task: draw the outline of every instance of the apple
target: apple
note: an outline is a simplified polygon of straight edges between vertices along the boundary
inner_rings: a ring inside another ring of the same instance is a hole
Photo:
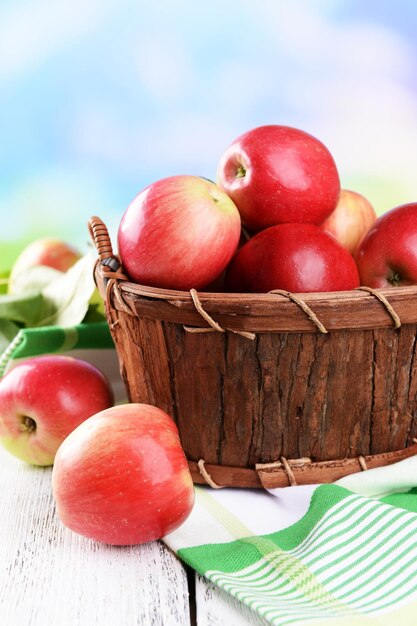
[[[240,236],[241,223],[238,210],[230,198],[211,181],[199,177],[183,175],[165,178],[150,185],[137,195],[122,217],[118,232],[118,251],[125,270],[133,281],[152,286],[182,290],[199,289],[213,282],[224,270],[236,250]]]
[[[371,227],[375,223],[377,216],[373,207],[369,201],[362,195],[354,191],[342,189],[337,206],[327,219],[321,224],[322,228],[331,234],[345,247],[354,255],[358,244],[364,235]]]
[[[32,357],[20,363],[0,380],[0,443],[13,455],[31,464],[45,466],[53,464],[57,449],[68,434],[82,422],[95,413],[113,405],[113,392],[107,379],[99,369],[85,361],[62,355]]]
[[[330,215],[335,208],[339,197],[340,187],[339,175],[333,158],[328,149],[317,139],[304,131],[291,127],[276,125],[268,125],[255,128],[238,137],[223,154],[218,165],[217,178],[219,186],[230,196],[238,208],[241,215],[242,223],[250,229],[257,231],[281,223],[310,223],[319,224]]]
[[[30,243],[20,254],[13,265],[10,276],[8,289],[10,293],[14,293],[13,285],[18,275],[22,273],[29,268],[41,265],[47,266],[59,271],[65,272],[81,258],[81,254],[73,247],[64,241],[52,238],[43,238]]]
[[[377,219],[377,220],[359,244],[355,257],[359,272],[362,285],[374,288],[382,288],[392,286],[401,286],[417,284],[417,202],[403,205],[392,209]]]
[[[358,272],[352,255],[331,236],[318,226],[310,224],[280,224],[261,231],[246,243],[237,253],[228,268],[226,275],[226,284],[229,291],[240,292],[259,292],[264,293],[277,289],[287,290],[293,292],[312,292],[350,290],[359,286]]]
[[[205,291],[213,293],[222,293],[226,291],[225,281],[226,271],[225,269],[214,281],[205,287]],[[247,231],[246,229],[242,228],[241,230],[241,234],[238,245],[238,249],[240,248],[251,238],[252,234]]]
[[[63,443],[57,453],[52,475],[53,492],[59,518],[70,529],[86,537],[112,545],[125,545],[140,544],[161,538],[182,524],[191,512],[194,502],[194,489],[186,458],[180,443],[177,427],[171,417],[159,408],[149,405],[131,403],[110,408],[91,417],[74,430]]]

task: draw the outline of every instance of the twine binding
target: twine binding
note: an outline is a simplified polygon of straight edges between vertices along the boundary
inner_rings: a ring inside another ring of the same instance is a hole
[[[190,294],[196,309],[203,318],[209,324],[210,328],[198,328],[183,325],[184,330],[191,333],[210,332],[216,331],[219,332],[225,332],[228,330],[252,340],[255,339],[256,335],[250,332],[231,329],[223,329],[207,312],[203,307],[195,289],[191,289]],[[276,289],[267,293],[282,295],[286,297],[298,305],[315,325],[322,334],[327,334],[328,332],[324,325],[319,319],[312,309],[300,298],[291,292]]]
[[[262,470],[267,470],[282,469],[287,476],[289,486],[297,486],[298,484],[293,471],[292,467],[298,466],[310,465],[312,462],[311,458],[307,457],[304,457],[296,459],[288,459],[282,455],[279,461],[272,462],[268,463],[258,463],[255,465],[255,469],[262,483]]]
[[[288,291],[284,290],[277,289],[275,290],[271,290],[268,294],[277,294],[286,297],[292,301],[300,307],[311,321],[312,321],[321,333],[326,334],[328,333],[328,331],[311,308],[306,304],[306,302],[294,294]]]
[[[375,297],[382,303],[393,320],[395,328],[401,328],[401,322],[400,318],[392,306],[384,295],[379,291],[370,287],[364,286],[360,286],[355,289],[365,291],[371,294]]]
[[[310,484],[331,483],[345,476],[358,472],[358,463],[363,472],[392,464],[414,456],[416,452],[417,438],[412,438],[412,444],[404,449],[371,455],[351,457],[321,461],[314,461],[310,458],[289,459],[283,456],[277,462],[259,463],[252,467],[236,467],[211,464],[209,466],[211,471],[216,472],[216,477],[220,480],[221,485],[214,481],[208,473],[204,465],[204,460],[200,461],[199,465],[193,461],[188,461],[192,476],[195,483],[219,487],[239,487],[272,489],[304,484]]]
[[[368,469],[366,462],[366,461],[363,455],[359,455],[357,458],[362,471],[367,471]]]
[[[197,311],[210,326],[215,330],[219,332],[224,333],[225,331],[204,309],[199,298],[196,290],[191,288],[190,293],[193,302],[195,307]]]
[[[257,337],[255,334],[250,332],[231,329],[225,329],[218,324],[208,313],[203,307],[198,295],[197,291],[194,289],[190,289],[190,294],[193,301],[195,307],[197,311],[209,325],[212,328],[199,328],[195,327],[183,326],[184,330],[188,332],[196,333],[205,332],[211,332],[215,331],[219,332],[224,333],[228,330],[234,333],[242,336],[248,339],[253,340]]]
[[[313,464],[312,458],[306,457],[295,459],[288,459],[282,455],[278,461],[267,463],[259,463],[255,465],[255,468],[262,483],[263,483],[262,476],[262,470],[283,470],[287,477],[289,486],[297,486],[298,484],[292,468]],[[365,457],[360,454],[357,458],[359,465],[362,471],[368,471],[369,469],[367,465]],[[417,438],[413,438],[413,443],[417,443]]]
[[[290,487],[291,486],[296,486],[297,484],[294,474],[288,461],[284,456],[280,456],[280,460],[285,471],[287,475]]]
[[[218,485],[215,481],[214,482],[210,475],[207,471],[205,467],[205,463],[204,459],[200,459],[197,464],[198,466],[199,471],[202,476],[207,484],[211,487],[215,489],[219,489],[224,488],[220,485]]]

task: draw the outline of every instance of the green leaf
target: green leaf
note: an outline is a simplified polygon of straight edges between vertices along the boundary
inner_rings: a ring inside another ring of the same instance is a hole
[[[91,305],[90,320],[105,319],[98,307],[99,301],[96,296],[93,274],[96,258],[94,252],[90,252],[64,273],[45,266],[38,266],[29,268],[17,276],[13,287],[15,294],[0,295],[0,320],[6,320],[30,327],[36,327],[52,325],[59,325],[64,327],[77,325],[84,319]]]
[[[44,299],[41,293],[37,292],[31,292],[23,295],[0,295],[0,320],[8,320],[20,323],[26,326],[31,326],[35,324],[42,314],[44,307]]]
[[[42,314],[34,325],[39,326],[50,325],[71,326],[79,324],[84,318],[88,309],[90,299],[95,289],[93,274],[96,258],[96,254],[92,251],[80,259],[65,273],[55,279],[42,289],[44,304]]]
[[[9,286],[9,292],[17,295],[35,291],[40,292],[53,281],[63,276],[64,273],[48,266],[39,265],[30,267],[19,273],[13,278],[13,282]]]
[[[87,313],[83,320],[83,323],[94,323],[106,320],[106,315],[102,312],[102,309],[99,304],[92,304],[90,302]]]
[[[6,319],[0,319],[0,354],[2,354],[7,347],[17,334],[20,329],[18,325]]]
[[[90,306],[96,306],[98,311],[102,316],[104,320],[106,316],[105,313],[105,307],[103,299],[100,294],[97,287],[96,287],[91,297],[89,302]]]
[[[8,289],[9,279],[9,272],[0,272],[0,294],[4,294],[7,293]]]

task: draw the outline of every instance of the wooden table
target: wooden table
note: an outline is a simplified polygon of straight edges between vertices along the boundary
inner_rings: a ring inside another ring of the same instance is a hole
[[[51,469],[31,467],[19,461],[0,448],[0,626],[150,626],[192,626],[241,626],[262,624],[248,609],[183,566],[177,558],[160,542],[124,548],[107,546],[84,538],[71,532],[60,523],[55,512],[51,488]]]

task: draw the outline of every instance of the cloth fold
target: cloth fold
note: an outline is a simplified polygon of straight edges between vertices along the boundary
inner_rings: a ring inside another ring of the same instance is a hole
[[[279,626],[309,624],[391,624],[397,618],[403,626],[417,624],[417,457],[412,457],[396,464],[348,476],[333,484],[288,487],[269,491],[233,489],[212,490],[208,487],[196,487],[196,504],[190,518],[177,530],[163,540],[184,561],[202,575],[251,608],[262,622]]]

